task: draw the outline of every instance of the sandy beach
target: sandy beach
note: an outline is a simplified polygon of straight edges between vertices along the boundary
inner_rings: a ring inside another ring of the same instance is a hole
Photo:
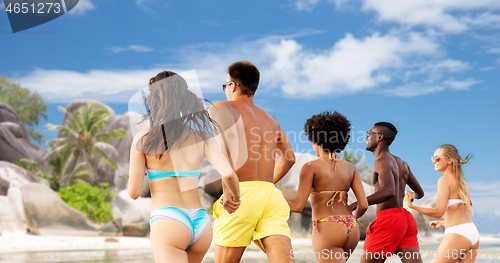
[[[37,236],[21,233],[3,232],[0,238],[0,262],[126,262],[154,262],[148,238],[128,237],[84,237],[62,236]],[[499,255],[494,253],[500,251],[500,235],[483,235],[481,239],[481,250],[476,261],[481,263],[498,262]],[[303,239],[293,238],[292,244],[297,262],[315,262],[313,258],[313,251],[310,239]],[[267,262],[266,256],[252,243],[245,252],[241,262]],[[420,240],[420,246],[424,262],[430,262],[433,253],[439,245],[440,241]],[[357,249],[347,262],[359,262],[360,255],[363,242],[359,242]],[[214,249],[212,245],[203,262],[214,262]],[[386,262],[401,262],[397,257],[392,257]]]

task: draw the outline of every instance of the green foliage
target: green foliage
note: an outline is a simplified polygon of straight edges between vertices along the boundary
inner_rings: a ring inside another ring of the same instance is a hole
[[[113,214],[111,206],[111,202],[116,195],[113,191],[106,189],[109,185],[108,183],[100,183],[98,187],[94,187],[82,180],[78,180],[76,184],[62,188],[57,192],[61,199],[74,208],[82,212],[95,222],[100,224],[108,222],[113,219]]]
[[[59,106],[59,110],[65,113],[69,120],[69,125],[49,125],[49,129],[58,130],[63,133],[66,137],[54,139],[47,143],[51,148],[49,155],[54,156],[66,154],[60,173],[60,185],[64,187],[70,185],[73,177],[80,164],[83,164],[83,168],[87,173],[91,180],[95,180],[98,178],[96,161],[100,159],[114,169],[118,169],[116,165],[108,156],[105,152],[108,151],[117,154],[116,148],[106,142],[110,140],[126,137],[126,130],[120,129],[106,131],[107,126],[111,121],[111,113],[105,108],[97,104],[87,104],[75,113],[68,112],[65,108]]]
[[[27,88],[21,87],[20,83],[15,83],[5,78],[0,76],[0,101],[1,101],[11,106],[16,112],[20,118],[21,122],[27,127],[28,135],[30,139],[39,143],[43,143],[43,135],[32,128],[29,128],[39,124],[39,118],[41,117],[47,120],[46,110],[48,105],[44,103],[40,95],[36,92],[32,92]]]
[[[34,175],[35,177],[47,180],[49,183],[51,188],[56,191],[59,187],[59,180],[58,176],[54,176],[48,171],[40,165],[32,160],[23,158],[22,158],[12,162],[16,165],[28,171]]]
[[[352,152],[348,151],[344,151],[343,154],[342,158],[347,161],[351,163],[355,166],[358,171],[363,182],[368,183],[366,184],[372,185],[372,172],[369,164],[362,164],[365,160],[365,158],[361,156],[355,156]]]

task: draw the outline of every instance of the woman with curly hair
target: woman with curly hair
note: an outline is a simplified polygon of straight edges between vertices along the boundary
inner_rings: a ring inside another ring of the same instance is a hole
[[[316,262],[345,262],[355,248],[360,239],[359,227],[356,220],[363,215],[368,208],[368,204],[360,176],[354,165],[336,155],[344,149],[350,139],[350,123],[344,116],[337,112],[333,113],[326,111],[308,119],[305,125],[305,131],[319,159],[306,163],[300,171],[300,181],[295,200],[287,200],[292,212],[300,213],[303,209],[309,196],[312,209],[312,225],[314,229],[312,235],[312,241]],[[351,210],[347,204],[347,193],[351,187],[358,201],[358,206],[353,217]]]
[[[145,101],[147,113],[143,120],[149,123],[149,128],[140,132],[135,136],[131,146],[128,188],[129,195],[136,200],[142,193],[144,175],[148,176],[151,195],[150,240],[155,262],[201,262],[212,242],[212,232],[209,218],[206,211],[202,206],[198,192],[198,181],[204,157],[208,160],[222,176],[222,180],[232,194],[233,207],[228,212],[233,212],[238,208],[240,195],[238,178],[216,142],[209,134],[210,125],[219,126],[209,116],[201,100],[192,92],[188,90],[187,82],[179,74],[165,70],[151,79],[148,86],[150,92]]]
[[[479,245],[479,233],[473,221],[472,205],[468,185],[464,178],[461,165],[467,163],[472,156],[469,155],[462,161],[457,149],[452,145],[446,144],[439,147],[431,158],[436,170],[444,174],[438,179],[437,186],[437,191],[436,208],[425,208],[416,206],[412,203],[413,199],[413,193],[409,191],[406,192],[405,199],[409,207],[427,216],[435,218],[440,218],[444,215],[445,221],[434,221],[430,222],[431,227],[435,228],[445,226],[445,234],[438,250],[437,258],[432,261],[434,263],[453,263],[457,262],[464,263],[474,263]]]

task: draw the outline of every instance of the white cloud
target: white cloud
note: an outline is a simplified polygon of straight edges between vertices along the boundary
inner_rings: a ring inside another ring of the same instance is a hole
[[[15,80],[21,82],[24,86],[36,91],[42,95],[46,101],[53,102],[70,102],[76,99],[83,98],[87,98],[94,99],[105,102],[127,102],[131,95],[138,91],[141,88],[147,86],[149,79],[164,69],[156,68],[145,70],[92,70],[83,73],[71,71],[59,70],[47,70],[39,69]]]
[[[412,34],[404,40],[395,36],[374,34],[363,39],[357,39],[348,33],[345,38],[339,41],[330,49],[317,52],[305,49],[294,40],[282,40],[278,43],[267,44],[266,55],[271,57],[275,60],[271,62],[270,72],[273,77],[270,81],[272,85],[280,87],[286,95],[314,96],[322,94],[337,94],[350,93],[370,89],[384,83],[390,82],[392,78],[391,70],[404,66],[406,57],[415,54],[427,54],[434,53],[438,47],[433,42],[417,34]]]
[[[394,96],[407,97],[411,97],[440,92],[448,89],[453,90],[468,90],[472,86],[481,82],[470,78],[466,80],[459,81],[452,79],[440,82],[434,83],[410,83],[404,86],[399,87],[394,89],[390,89],[383,91],[389,94]]]
[[[492,48],[488,50],[488,53],[492,54],[496,54],[500,53],[500,48]]]
[[[168,8],[169,6],[169,1],[161,0],[163,1],[153,0],[135,0],[136,5],[144,11],[148,12],[149,13],[155,13],[156,9],[160,7],[163,8]]]
[[[195,70],[204,93],[220,92],[220,85],[227,78],[226,67],[235,61],[250,59],[261,71],[260,92],[269,92],[273,94],[284,94],[290,97],[303,98],[314,97],[319,95],[338,96],[343,94],[367,91],[379,92],[406,97],[438,92],[448,89],[457,90],[465,90],[479,82],[473,79],[455,80],[454,75],[468,70],[471,66],[461,61],[444,58],[437,44],[430,38],[418,33],[409,33],[403,37],[390,34],[382,35],[376,33],[368,37],[357,38],[350,34],[332,44],[330,48],[322,50],[309,49],[293,38],[301,35],[285,36],[273,36],[249,42],[209,43],[184,47],[176,52],[177,64],[174,57],[164,69]],[[37,91],[50,101],[69,101],[79,98],[97,98],[102,101],[124,102],[128,100],[127,94],[145,85],[150,77],[162,70],[158,66],[149,69],[133,70],[91,70],[84,72],[39,69],[15,79]],[[145,52],[153,49],[141,46],[130,46],[125,48],[117,47],[108,50],[117,53],[131,50],[137,52]],[[388,85],[400,85],[395,89],[380,89]]]
[[[461,32],[467,29],[472,25],[485,26],[490,24],[496,20],[496,16],[492,16],[488,11],[500,9],[500,1],[494,0],[477,0],[473,1],[467,0],[407,0],[403,1],[397,0],[364,0],[362,10],[369,11],[374,11],[378,13],[380,21],[392,21],[411,26],[415,26],[422,25],[440,29],[449,32]],[[473,16],[478,11],[483,13]]]
[[[312,10],[318,3],[322,1],[323,0],[296,0],[295,2],[295,6],[297,10]],[[337,8],[339,8],[345,5],[349,0],[326,0],[326,2],[333,3],[334,3]]]
[[[377,13],[379,21],[383,21],[394,22],[410,26],[425,26],[439,29],[448,32],[456,33],[466,30],[472,26],[476,26],[480,27],[491,26],[498,27],[500,23],[500,15],[492,14],[491,11],[496,10],[500,10],[500,1],[495,0],[404,0],[357,0],[362,3],[361,11],[373,11]],[[296,0],[295,5],[298,10],[310,10],[316,6],[321,2],[334,2],[337,7],[341,6],[347,2],[343,0]]]
[[[120,53],[126,51],[131,51],[139,53],[144,53],[153,52],[154,50],[155,49],[146,46],[138,45],[130,45],[127,47],[115,47],[107,48],[107,50],[114,54]]]
[[[496,67],[485,67],[478,70],[482,71],[486,71],[484,72],[490,71],[496,69]]]
[[[481,192],[488,192],[495,193],[500,196],[500,192],[498,192],[498,189],[500,189],[500,181],[497,182],[470,182],[468,183],[469,187],[469,190],[472,192],[476,191]]]
[[[469,79],[463,81],[447,80],[442,83],[450,87],[451,89],[456,90],[468,90],[469,88],[470,87],[481,82],[482,81],[478,81],[469,78]]]
[[[68,13],[71,15],[82,15],[88,11],[91,10],[95,9],[95,7],[91,0],[80,0],[76,6],[71,10]]]

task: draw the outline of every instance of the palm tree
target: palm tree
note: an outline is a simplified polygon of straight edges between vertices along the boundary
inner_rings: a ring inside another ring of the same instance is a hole
[[[62,155],[66,155],[60,174],[60,187],[70,186],[72,177],[77,173],[81,174],[81,166],[83,166],[92,181],[96,181],[98,177],[97,170],[97,163],[99,159],[113,168],[117,169],[116,165],[108,156],[106,152],[117,154],[117,150],[111,145],[107,143],[110,140],[126,137],[126,131],[122,129],[117,129],[106,132],[106,127],[111,121],[111,113],[104,107],[93,103],[93,104],[82,107],[75,113],[68,112],[65,108],[59,106],[59,110],[65,113],[70,123],[66,125],[55,125],[49,124],[49,129],[54,130],[59,130],[65,137],[54,139],[46,143],[52,148],[47,156]]]
[[[366,160],[365,159],[364,157],[355,156],[353,152],[348,151],[344,151],[342,157],[345,160],[351,163],[355,166],[359,173],[363,182],[372,185],[372,180],[371,178],[372,172],[369,164],[364,164],[362,163]]]

